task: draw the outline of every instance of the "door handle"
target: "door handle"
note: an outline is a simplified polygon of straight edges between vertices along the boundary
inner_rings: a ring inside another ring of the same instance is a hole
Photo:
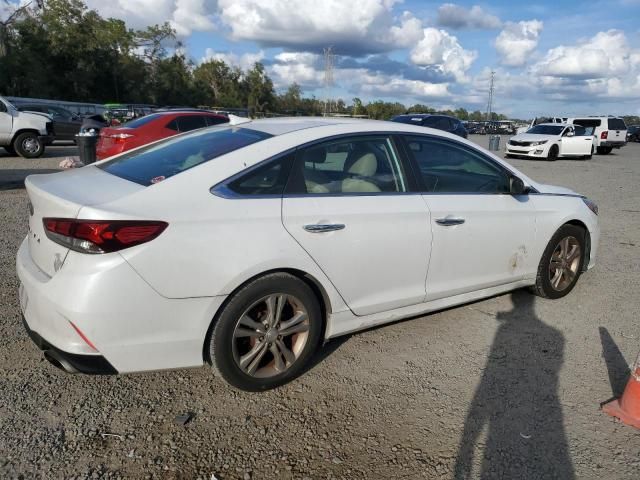
[[[447,217],[436,219],[436,223],[437,223],[442,226],[451,226],[460,225],[465,223],[465,219],[457,217],[447,216]]]
[[[343,230],[346,226],[343,224],[310,224],[303,227],[307,232],[314,233],[321,233],[335,231]]]

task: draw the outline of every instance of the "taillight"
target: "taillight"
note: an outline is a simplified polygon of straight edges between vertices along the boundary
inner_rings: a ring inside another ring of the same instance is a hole
[[[608,131],[603,131],[601,134],[601,139],[606,140],[608,137]]]
[[[57,218],[44,218],[43,223],[47,237],[57,243],[71,249],[82,253],[99,254],[113,252],[151,241],[160,235],[169,224],[161,221],[100,221]]]
[[[116,143],[123,143],[129,138],[133,137],[135,135],[124,133],[119,133],[115,134],[106,134],[105,137],[113,139]]]

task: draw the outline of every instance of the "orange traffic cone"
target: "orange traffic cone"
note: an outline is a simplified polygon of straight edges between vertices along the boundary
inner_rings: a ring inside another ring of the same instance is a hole
[[[609,415],[617,418],[621,421],[626,424],[640,429],[640,352],[631,370],[630,378],[620,399],[613,400],[603,405],[602,410]]]

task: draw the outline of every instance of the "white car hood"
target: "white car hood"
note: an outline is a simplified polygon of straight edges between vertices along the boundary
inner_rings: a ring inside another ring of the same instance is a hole
[[[568,195],[583,196],[568,188],[548,184],[544,184],[535,182],[534,187],[541,193],[549,194]]]
[[[524,134],[519,134],[511,138],[511,140],[530,142],[539,141],[549,140],[553,140],[557,138],[557,135],[532,134],[526,133],[522,133]]]

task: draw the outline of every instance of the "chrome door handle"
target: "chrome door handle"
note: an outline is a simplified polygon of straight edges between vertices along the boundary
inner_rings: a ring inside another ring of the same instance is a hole
[[[465,223],[465,219],[456,217],[448,216],[447,217],[436,219],[436,223],[443,226],[449,226],[460,225]]]
[[[345,228],[345,224],[310,224],[303,227],[307,232],[314,233],[321,233],[342,230]]]

